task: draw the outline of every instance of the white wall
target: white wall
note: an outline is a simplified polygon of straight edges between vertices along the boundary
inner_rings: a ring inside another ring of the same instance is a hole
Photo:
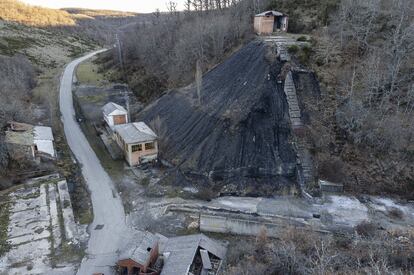
[[[113,117],[112,115],[106,116],[104,114],[104,119],[106,123],[107,123],[109,127],[113,127],[114,126]]]
[[[54,148],[53,141],[47,140],[35,140],[34,142],[37,147],[37,150],[40,152],[48,154],[52,156],[53,157],[55,157],[55,152]]]

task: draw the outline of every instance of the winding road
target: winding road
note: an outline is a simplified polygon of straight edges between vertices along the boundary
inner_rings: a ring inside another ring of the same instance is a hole
[[[113,273],[110,266],[115,264],[117,258],[116,251],[123,243],[122,239],[128,231],[126,224],[124,209],[120,198],[115,190],[114,184],[100,163],[100,162],[87,140],[76,120],[72,96],[72,87],[74,71],[79,64],[84,61],[105,50],[98,50],[75,60],[68,64],[62,76],[60,86],[60,109],[64,126],[64,130],[67,141],[72,151],[82,168],[82,173],[90,191],[93,206],[94,220],[90,227],[90,237],[86,253],[77,274],[82,275],[90,275],[97,272],[105,273],[105,275]]]

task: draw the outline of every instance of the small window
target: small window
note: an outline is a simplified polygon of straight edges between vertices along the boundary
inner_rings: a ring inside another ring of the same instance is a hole
[[[137,144],[139,145],[133,145],[132,148],[132,152],[142,151],[142,144]]]
[[[155,149],[155,143],[153,142],[149,143],[145,143],[145,150],[150,150]]]

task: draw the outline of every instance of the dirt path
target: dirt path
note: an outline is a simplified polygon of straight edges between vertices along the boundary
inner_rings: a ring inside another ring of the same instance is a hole
[[[75,69],[77,65],[98,53],[105,50],[101,50],[89,54],[83,57],[77,59],[68,64],[62,76],[60,87],[60,106],[66,139],[72,151],[82,168],[82,173],[86,181],[91,194],[94,214],[94,220],[90,227],[90,238],[87,249],[86,254],[78,271],[80,275],[92,274],[95,272],[101,272],[105,274],[112,274],[110,266],[114,265],[117,259],[116,250],[121,246],[122,238],[128,230],[125,221],[125,214],[121,199],[118,195],[110,178],[102,166],[76,121],[72,98],[72,82]]]

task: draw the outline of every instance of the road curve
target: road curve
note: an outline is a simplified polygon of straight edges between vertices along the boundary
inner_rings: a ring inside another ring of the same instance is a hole
[[[86,55],[73,61],[67,65],[61,79],[60,88],[60,109],[66,137],[68,143],[77,160],[81,165],[83,175],[91,194],[91,198],[93,206],[94,220],[90,227],[90,237],[85,257],[82,262],[77,274],[82,275],[90,275],[96,272],[103,272],[105,275],[114,273],[109,266],[116,264],[116,251],[122,243],[122,237],[128,231],[125,221],[125,215],[123,206],[120,198],[115,190],[113,183],[101,164],[82,131],[75,118],[75,113],[73,105],[72,92],[73,75],[77,65],[98,53],[106,50],[100,50]]]

